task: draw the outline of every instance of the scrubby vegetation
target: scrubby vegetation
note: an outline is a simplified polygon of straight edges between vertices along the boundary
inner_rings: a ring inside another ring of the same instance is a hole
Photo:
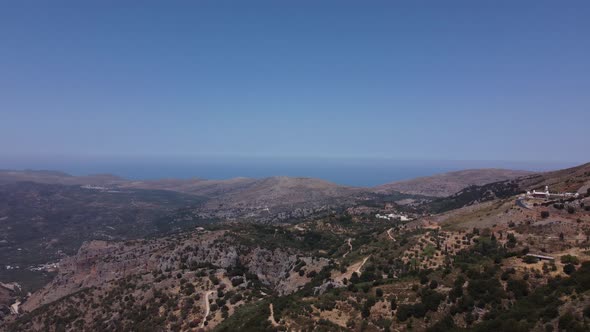
[[[292,224],[246,223],[235,221],[210,225],[203,229],[134,241],[96,243],[92,246],[84,246],[78,255],[65,261],[55,281],[56,289],[65,289],[64,294],[48,292],[35,298],[42,303],[28,314],[22,315],[9,326],[13,330],[41,330],[49,325],[65,330],[128,330],[311,331],[584,331],[590,328],[590,218],[583,208],[588,204],[580,199],[534,201],[537,205],[517,205],[512,196],[519,188],[519,183],[508,181],[481,187],[472,187],[450,197],[403,207],[417,218],[411,221],[387,220],[375,217],[376,211],[397,209],[395,202],[369,195],[367,202],[346,210],[331,210]],[[189,209],[179,208],[172,212],[176,219],[188,218]],[[429,215],[433,211],[449,213]]]

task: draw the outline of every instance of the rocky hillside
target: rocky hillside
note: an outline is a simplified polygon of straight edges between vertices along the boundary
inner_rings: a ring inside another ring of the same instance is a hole
[[[146,328],[157,328],[164,330],[188,329],[217,325],[244,304],[259,300],[271,294],[286,295],[295,292],[304,286],[330,264],[330,259],[306,256],[306,252],[288,245],[281,248],[264,243],[252,244],[238,232],[225,230],[192,232],[156,239],[120,242],[91,241],[82,246],[76,255],[62,259],[59,263],[59,272],[52,282],[28,298],[21,308],[25,312],[30,312],[32,319],[21,321],[11,328],[38,330],[50,325],[67,327],[71,323],[63,316],[82,311],[87,319],[79,320],[76,326],[86,330],[121,330],[139,323]],[[176,322],[169,318],[177,314],[181,320]],[[135,320],[136,315],[141,318],[141,323]],[[286,234],[274,238],[279,239]]]
[[[588,249],[590,216],[585,208],[589,198],[581,197],[570,203],[576,210],[539,204],[530,208],[516,205],[513,199],[497,199],[435,216],[425,216],[406,222],[376,219],[364,214],[337,214],[295,224],[267,225],[244,223],[219,224],[166,237],[129,241],[94,241],[86,243],[77,254],[60,260],[56,278],[39,292],[20,298],[22,313],[10,315],[0,331],[112,331],[116,330],[177,331],[405,331],[588,331],[590,312],[590,253]],[[542,261],[526,253],[541,253],[554,259]],[[550,211],[550,217],[544,217],[541,211]]]
[[[188,219],[178,212],[201,203],[202,199],[197,196],[159,190],[107,190],[66,185],[21,182],[0,185],[0,282],[16,281],[12,278],[17,276],[27,290],[37,287],[39,278],[45,279],[42,273],[36,270],[40,266],[54,262],[65,255],[74,254],[85,240],[120,240],[137,238],[158,234],[165,234],[173,230],[195,226],[204,220]]]
[[[15,314],[12,305],[16,300],[16,294],[19,289],[16,284],[5,284],[0,282],[0,327],[2,324],[2,322],[10,318],[10,316]]]
[[[452,195],[469,186],[479,186],[490,183],[512,179],[532,174],[532,172],[515,170],[499,169],[472,169],[440,174],[403,181],[395,182],[375,187],[375,192],[384,193],[399,192],[409,194],[437,197],[444,197]]]
[[[528,175],[509,180],[502,181],[476,186],[470,186],[452,195],[434,200],[425,204],[431,212],[438,213],[500,198],[507,198],[527,191],[538,190],[544,190],[545,186],[548,186],[551,192],[568,192],[586,194],[590,186],[590,163],[566,169],[555,171]]]
[[[3,293],[4,303],[20,306],[19,313],[4,315],[0,331],[75,330],[79,331],[116,330],[190,331],[195,330],[238,331],[314,330],[337,331],[505,331],[517,326],[519,331],[588,330],[590,311],[590,194],[548,201],[543,198],[519,198],[522,191],[548,185],[555,191],[584,191],[590,183],[590,164],[569,169],[465,188],[456,194],[427,203],[431,211],[421,214],[421,206],[417,206],[410,220],[391,220],[376,217],[396,210],[396,204],[380,202],[367,209],[352,209],[299,219],[292,224],[283,223],[273,224],[234,222],[213,223],[200,228],[165,236],[131,240],[88,241],[74,254],[62,258],[54,268],[57,276],[32,295]],[[287,192],[298,192],[300,181],[272,177],[259,194],[254,185],[232,193],[232,202],[239,202],[245,192],[259,195],[262,199],[280,199]],[[52,195],[64,199],[70,195],[64,188],[80,190],[77,197],[88,191],[97,195],[103,190],[67,186],[26,184],[45,188],[21,199],[39,202]],[[191,207],[173,210],[166,224],[187,223],[198,210]],[[134,196],[147,208],[168,196]],[[169,190],[120,189],[138,193],[175,193]],[[327,196],[332,195],[329,185],[320,184],[318,190]],[[51,209],[38,210],[30,203],[35,215],[50,215]],[[99,204],[104,198],[97,196],[91,200]],[[75,201],[70,198],[63,203],[70,206]],[[442,213],[432,214],[436,205]],[[305,190],[315,185],[303,183]],[[131,203],[120,201],[121,208]]]
[[[137,181],[125,183],[119,186],[127,188],[164,189],[207,197],[206,201],[199,209],[200,215],[217,218],[257,218],[264,221],[279,221],[288,219],[294,216],[300,217],[308,215],[317,211],[353,203],[356,195],[362,193],[361,189],[340,186],[324,180],[308,178],[278,177],[271,177],[261,179],[239,178],[224,180],[177,180]]]
[[[590,163],[586,163],[578,166],[555,171],[540,173],[533,175],[519,178],[517,182],[522,190],[542,189],[546,186],[549,186],[551,191],[558,192],[576,192],[585,193],[590,187]]]

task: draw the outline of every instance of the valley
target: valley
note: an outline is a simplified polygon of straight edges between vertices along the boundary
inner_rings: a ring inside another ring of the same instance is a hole
[[[464,187],[452,195],[437,197],[397,193],[375,193],[374,188],[342,188],[310,179],[237,180],[236,188],[208,186],[206,190],[175,189],[128,182],[51,184],[29,181],[5,181],[0,187],[4,203],[1,207],[4,254],[0,294],[1,330],[16,331],[66,330],[233,331],[407,331],[472,331],[586,330],[590,316],[590,163],[570,169],[554,172],[531,174],[491,183]],[[526,191],[545,187],[561,192],[566,190],[580,193],[575,197],[553,200],[524,196]],[[253,213],[244,206],[264,206],[264,214]],[[21,288],[7,289],[8,282],[18,282]],[[9,308],[19,301],[18,314]],[[387,214],[402,217],[379,218]],[[20,269],[5,269],[7,264]]]

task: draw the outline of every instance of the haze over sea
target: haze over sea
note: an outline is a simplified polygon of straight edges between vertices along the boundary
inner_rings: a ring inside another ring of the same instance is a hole
[[[227,157],[168,157],[63,157],[59,158],[23,157],[0,160],[0,169],[25,169],[62,171],[74,175],[111,174],[130,179],[195,178],[210,179],[226,179],[238,177],[260,178],[274,176],[309,177],[322,179],[343,185],[356,186],[373,186],[390,182],[451,171],[475,168],[502,168],[538,171],[546,171],[573,166],[580,163],[574,162],[487,161],[431,160],[360,159],[334,158],[249,158]]]

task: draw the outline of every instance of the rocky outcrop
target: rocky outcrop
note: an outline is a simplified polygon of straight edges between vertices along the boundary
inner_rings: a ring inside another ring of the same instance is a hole
[[[324,259],[314,259],[303,256],[294,250],[286,248],[267,249],[262,247],[249,248],[242,245],[227,231],[188,233],[157,239],[120,242],[92,241],[84,244],[76,255],[62,259],[59,263],[59,272],[52,282],[29,297],[22,307],[25,311],[29,311],[81,290],[94,287],[100,287],[110,282],[131,276],[154,272],[164,272],[184,270],[196,270],[200,268],[214,268],[225,274],[231,269],[241,266],[263,283],[280,294],[286,294],[296,290],[312,279],[307,276],[290,277],[297,262],[307,262],[307,272],[313,271],[317,272],[329,262]]]
[[[8,320],[10,315],[11,315],[11,311],[10,307],[12,303],[13,303],[15,299],[15,295],[13,290],[8,287],[4,287],[4,285],[0,283],[0,325],[2,325],[5,320]]]

